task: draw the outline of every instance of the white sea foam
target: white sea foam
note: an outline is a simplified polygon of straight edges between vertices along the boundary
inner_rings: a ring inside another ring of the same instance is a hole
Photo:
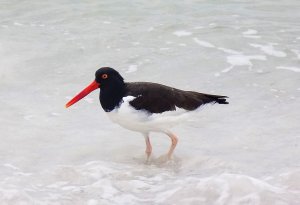
[[[255,35],[244,35],[245,38],[250,38],[257,39],[261,38],[261,36]]]
[[[260,55],[248,55],[250,56],[244,55],[230,55],[232,56],[227,56],[227,61],[231,66],[227,68],[222,70],[223,73],[229,72],[233,67],[238,66],[248,66],[249,69],[251,69],[253,65],[254,64],[250,61],[253,60],[266,60],[266,56]]]
[[[296,170],[279,174],[279,175],[269,176],[264,179],[241,174],[229,173],[222,173],[209,176],[194,176],[187,173],[174,173],[172,168],[166,164],[162,165],[164,168],[154,165],[145,167],[144,163],[139,165],[124,163],[116,163],[108,161],[91,161],[93,162],[75,166],[56,167],[31,175],[16,175],[14,170],[8,176],[7,180],[1,180],[1,185],[6,188],[0,188],[0,199],[2,203],[7,204],[14,202],[14,204],[20,204],[26,202],[25,204],[33,204],[58,202],[69,205],[79,202],[83,204],[125,204],[147,204],[151,203],[160,204],[183,204],[187,203],[214,204],[274,204],[278,203],[287,205],[297,203],[300,185],[297,179],[300,172]],[[16,183],[14,187],[8,187],[12,182]],[[77,175],[67,175],[70,171]],[[149,172],[154,173],[149,176]],[[41,174],[42,178],[38,177]]]
[[[231,54],[236,54],[237,55],[242,54],[242,52],[230,49],[226,48],[218,47],[218,49],[226,53]]]
[[[300,72],[300,68],[299,67],[295,67],[281,66],[277,66],[276,68],[278,69],[287,70],[295,72]]]
[[[181,30],[173,32],[173,34],[179,37],[188,36],[192,35],[192,32],[187,31],[183,30]]]
[[[248,29],[248,30],[243,32],[243,36],[246,38],[251,38],[258,39],[262,37],[258,35],[254,35],[258,33],[258,31],[253,29]]]
[[[243,35],[253,35],[258,33],[257,30],[252,29],[248,29],[248,30],[243,32]]]
[[[19,168],[11,164],[5,163],[7,164],[4,164],[2,165],[8,168],[10,168],[14,170],[19,170]]]
[[[285,57],[288,55],[285,52],[277,50],[274,49],[273,44],[264,45],[258,44],[252,44],[252,43],[249,45],[255,48],[259,48],[262,51],[268,55],[274,56],[277,57]]]
[[[18,22],[14,22],[14,25],[17,26],[24,26],[24,24]]]
[[[131,65],[127,68],[129,69],[125,72],[128,73],[132,73],[137,71],[138,67],[137,65]]]
[[[209,27],[213,27],[212,28],[217,26],[217,23],[211,23],[210,22]]]
[[[192,29],[203,29],[205,27],[203,26],[197,26]]]
[[[199,45],[205,47],[209,48],[213,48],[216,47],[212,44],[206,41],[199,40],[198,38],[193,38],[194,42]]]

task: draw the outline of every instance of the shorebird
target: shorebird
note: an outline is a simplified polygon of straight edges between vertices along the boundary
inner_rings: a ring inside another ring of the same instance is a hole
[[[196,110],[201,106],[208,103],[229,104],[226,100],[227,96],[215,95],[200,93],[193,91],[185,91],[160,84],[148,82],[125,82],[122,76],[115,69],[108,67],[102,67],[95,72],[95,80],[66,104],[66,108],[72,105],[93,91],[100,88],[100,96],[99,94],[100,103],[103,109],[108,115],[111,120],[125,128],[130,130],[142,133],[145,138],[146,146],[145,152],[148,160],[152,152],[152,148],[149,136],[149,132],[160,132],[169,136],[171,140],[171,145],[167,153],[167,158],[171,159],[173,153],[178,141],[178,137],[170,131],[170,127],[178,124],[178,120],[184,113],[188,113]]]

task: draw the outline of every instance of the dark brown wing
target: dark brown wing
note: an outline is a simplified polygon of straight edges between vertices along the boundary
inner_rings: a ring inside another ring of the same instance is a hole
[[[134,83],[126,83],[125,92],[125,96],[132,96],[137,97],[133,100],[129,104],[138,110],[144,109],[152,113],[161,113],[167,111],[176,110],[176,107],[185,109],[190,111],[195,109],[204,104],[210,103],[229,104],[226,101],[226,96],[211,95],[207,94],[199,93],[191,91],[185,91],[177,89],[163,85],[154,83],[142,82],[138,82]]]

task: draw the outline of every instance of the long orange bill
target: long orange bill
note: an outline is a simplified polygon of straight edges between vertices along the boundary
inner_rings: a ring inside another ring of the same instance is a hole
[[[100,84],[95,81],[94,81],[83,90],[79,93],[64,106],[67,108],[69,107],[83,98],[91,92],[100,87]]]

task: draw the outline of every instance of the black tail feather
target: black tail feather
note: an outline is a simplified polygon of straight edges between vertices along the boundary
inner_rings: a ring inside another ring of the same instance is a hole
[[[187,110],[193,110],[203,105],[208,104],[216,104],[214,103],[223,104],[228,104],[230,103],[226,101],[227,96],[214,95],[202,93],[199,93],[191,91],[185,91],[183,94],[182,92],[177,95],[176,96],[176,104],[174,104],[178,107],[183,108]]]
[[[206,94],[206,96],[210,99],[212,103],[225,104],[229,104],[229,103],[226,98],[229,98],[226,96],[212,95]]]
[[[229,98],[226,96],[222,96],[217,98],[216,99],[215,101],[219,104],[228,104],[230,103],[226,101],[226,98]]]

